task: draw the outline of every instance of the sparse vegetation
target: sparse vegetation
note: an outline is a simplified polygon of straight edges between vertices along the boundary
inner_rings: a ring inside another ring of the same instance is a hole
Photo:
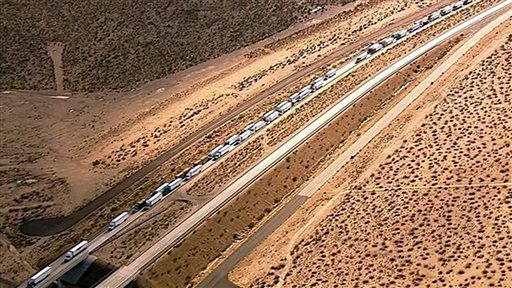
[[[463,287],[489,287],[509,285],[512,278],[512,258],[509,252],[511,227],[510,218],[512,192],[510,186],[484,185],[490,183],[510,183],[512,176],[510,157],[512,153],[510,138],[512,110],[509,87],[512,82],[512,34],[506,43],[484,60],[458,83],[453,85],[443,99],[404,141],[360,184],[352,188],[357,190],[342,196],[341,201],[323,222],[292,251],[292,258],[284,279],[284,286],[333,286],[347,287],[375,285],[381,287],[414,287],[428,285]],[[271,287],[275,282],[272,276],[254,282],[253,287]],[[377,191],[369,188],[396,187]],[[459,184],[462,187],[446,187]],[[400,189],[412,186],[418,188]]]
[[[33,1],[8,1],[3,3],[0,25],[4,41],[0,43],[1,58],[0,65],[0,88],[5,89],[54,89],[53,70],[47,47],[48,43],[61,42],[64,49],[62,58],[65,72],[64,79],[65,89],[79,91],[125,90],[135,88],[146,82],[157,79],[255,42],[286,28],[307,14],[314,3],[345,3],[349,0],[297,1],[293,0],[277,1],[218,1],[200,2],[180,1],[166,2],[147,0],[140,2],[110,1],[107,6],[103,1],[90,0],[86,1],[51,1],[47,2]]]

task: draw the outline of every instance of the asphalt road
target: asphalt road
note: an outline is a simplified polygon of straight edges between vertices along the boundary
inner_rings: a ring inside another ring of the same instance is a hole
[[[429,14],[450,2],[451,1],[445,0],[398,20],[394,23],[385,27],[366,36],[353,43],[340,47],[332,53],[309,66],[285,78],[277,84],[271,86],[258,95],[242,103],[218,119],[198,130],[190,135],[177,145],[171,148],[143,167],[114,186],[98,197],[69,215],[61,217],[31,220],[24,223],[20,226],[21,232],[27,235],[36,236],[47,236],[57,234],[62,232],[74,225],[105,204],[122,192],[153,171],[165,162],[179,154],[191,145],[204,137],[210,133],[233,119],[251,107],[261,102],[271,95],[287,88],[291,87],[301,79],[315,71],[319,68],[331,63],[342,55],[361,48],[389,33],[396,31],[399,27],[410,23],[414,20]]]
[[[333,120],[372,89],[399,71],[404,67],[451,37],[470,27],[511,4],[512,0],[507,0],[460,24],[423,45],[386,68],[352,92],[301,130],[269,155],[263,159],[230,185],[217,196],[207,203],[181,223],[131,263],[122,267],[96,287],[122,287],[126,285],[141,271],[184,238],[201,224],[209,217],[214,214],[262,175],[273,167],[290,153]]]
[[[430,86],[430,84],[438,79],[464,55],[468,50],[479,42],[483,37],[508,18],[512,16],[512,10],[511,10],[486,26],[469,39],[466,43],[438,67],[425,79],[387,113],[321,173],[316,177],[296,196],[289,202],[242,245],[227,258],[196,287],[201,288],[209,288],[238,287],[229,281],[228,277],[228,273],[263,240],[265,239],[276,229],[306,201],[310,197],[324,185],[330,179],[375,137],[386,127]]]

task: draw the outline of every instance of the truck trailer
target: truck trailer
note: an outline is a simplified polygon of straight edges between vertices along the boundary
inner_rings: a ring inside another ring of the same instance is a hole
[[[320,78],[315,79],[312,85],[312,89],[315,90],[317,90],[321,88],[325,84],[325,80],[324,77],[320,77]]]
[[[38,272],[29,279],[27,283],[27,288],[31,288],[35,286],[41,282],[43,280],[48,277],[51,273],[52,268],[48,266]]]
[[[187,172],[187,173],[185,177],[186,180],[189,180],[200,173],[202,171],[203,167],[203,165],[199,164],[194,166]]]
[[[429,22],[432,22],[440,18],[441,16],[440,12],[438,11],[433,12],[432,14],[430,14],[428,18]]]
[[[337,69],[332,69],[327,72],[325,77],[329,79],[335,77],[337,72]]]
[[[143,209],[146,210],[148,210],[161,200],[163,198],[163,194],[160,192],[158,192],[154,194],[149,198],[145,201],[145,205]]]
[[[65,255],[65,262],[69,261],[75,257],[77,255],[85,250],[88,246],[88,241],[81,241],[81,242],[69,250]]]
[[[453,11],[459,10],[459,9],[463,7],[464,3],[463,5],[463,1],[459,1],[455,3],[454,3],[453,7]]]
[[[220,158],[232,150],[233,146],[228,145],[224,145],[219,151],[216,156],[216,159],[219,159]]]
[[[239,134],[240,136],[240,142],[242,142],[249,138],[253,133],[252,130],[246,130]]]
[[[252,129],[254,126],[254,124],[252,123],[248,125],[241,131],[248,131],[248,130],[252,131]]]
[[[273,121],[279,117],[280,115],[278,111],[273,110],[268,112],[263,115],[262,120],[263,120],[267,123],[269,123]]]
[[[293,103],[297,103],[301,101],[302,99],[299,92],[298,92],[294,94],[289,97],[289,101]]]
[[[384,46],[383,45],[379,43],[376,43],[372,45],[368,48],[367,52],[370,54],[376,53],[377,52],[384,48]]]
[[[397,41],[398,40],[406,36],[407,36],[408,32],[407,29],[403,29],[405,30],[396,31],[398,32],[393,33],[393,39],[394,37]]]
[[[240,138],[239,134],[235,134],[237,135],[234,135],[227,139],[225,143],[227,145],[236,145],[240,143]]]
[[[183,181],[183,179],[179,177],[178,177],[173,180],[173,181],[169,183],[169,187],[171,192],[175,191],[182,183]]]
[[[217,154],[220,149],[225,145],[223,144],[220,145],[216,147],[208,153],[208,158],[210,159],[214,159],[216,154]]]
[[[123,212],[112,220],[109,224],[109,225],[108,229],[111,230],[115,229],[118,226],[124,222],[128,219],[129,213],[127,212]]]
[[[254,132],[261,130],[267,123],[263,120],[259,120],[261,121],[256,122],[253,127],[252,130]]]
[[[301,100],[305,98],[309,95],[311,94],[312,90],[310,87],[309,89],[303,90],[302,89],[299,93],[299,97]]]
[[[440,10],[440,14],[444,16],[449,14],[453,11],[453,7],[452,5],[448,5],[444,7]]]
[[[276,110],[280,113],[282,114],[286,112],[291,109],[292,105],[292,103],[288,101],[283,101],[285,102],[282,102],[276,106]]]
[[[361,62],[367,59],[368,57],[369,59],[370,54],[366,51],[364,51],[364,52],[357,56],[356,60],[356,64]]]
[[[380,44],[384,47],[386,47],[396,42],[396,39],[392,37],[388,37],[383,39],[380,41]]]
[[[154,191],[154,193],[158,193],[159,192],[163,194],[163,196],[167,195],[170,192],[169,183],[165,183],[161,185]]]
[[[147,199],[144,199],[140,201],[133,205],[131,213],[133,214],[136,213],[141,210],[145,206],[146,200]]]

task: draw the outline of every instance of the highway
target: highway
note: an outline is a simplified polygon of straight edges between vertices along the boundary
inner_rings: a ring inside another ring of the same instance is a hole
[[[275,230],[309,198],[331,179],[335,174],[366,146],[385,128],[401,114],[412,103],[429,88],[431,83],[437,80],[455,64],[459,61],[461,57],[480,41],[486,35],[499,25],[512,16],[512,10],[510,9],[504,14],[480,30],[458,49],[445,61],[439,66],[426,78],[380,119],[354,143],[312,180],[296,195],[277,212],[263,225],[245,242],[235,251],[230,255],[200,283],[198,284],[197,288],[228,287],[236,287],[227,278],[229,272],[262,241],[265,239]],[[510,183],[504,183],[498,185],[510,186]],[[487,186],[493,184],[484,184]]]
[[[193,227],[187,230],[175,230],[178,235],[185,235],[196,227],[226,203],[259,177],[302,143],[324,126],[321,125],[316,128],[311,129],[305,134],[295,135],[294,139],[304,139],[293,143],[287,142],[289,145],[282,147],[270,155],[285,155],[280,157],[268,158],[250,171],[260,171],[259,174],[247,174],[233,184],[224,191],[211,202],[202,207],[188,219],[187,219],[175,229],[192,224],[197,226],[186,226],[184,227]],[[53,268],[50,276],[35,287],[44,287],[68,271],[85,258],[86,253],[91,253],[107,242],[114,236],[120,232],[142,215],[141,212],[130,216],[128,220],[119,227],[112,231],[100,231],[98,236],[89,241],[90,243],[86,251],[78,257],[67,263],[63,262],[63,255],[48,265]],[[355,59],[351,59],[338,69],[335,76],[329,84],[314,93],[320,94],[345,76],[364,63],[356,64]],[[352,101],[350,97],[348,97],[336,105],[342,107],[348,106],[359,98]],[[371,57],[375,57],[396,45],[405,38],[392,45]],[[419,33],[428,27],[427,25],[409,36]],[[298,105],[294,106],[293,109],[306,104],[308,101],[303,101]],[[316,122],[320,121],[325,126],[330,120],[326,122],[322,118],[315,121]],[[200,218],[194,218],[197,213],[207,216]],[[182,238],[173,236],[177,239],[175,242],[179,242]],[[275,121],[272,125],[268,125],[265,130],[277,123]],[[210,166],[215,163],[208,162],[206,167]],[[441,18],[433,23],[441,21],[445,18]],[[347,98],[350,103],[346,104]],[[267,167],[262,169],[257,167]],[[308,98],[312,100],[313,96]],[[245,186],[239,186],[244,183]],[[204,211],[210,211],[209,214]],[[292,111],[287,112],[292,114]],[[253,170],[256,168],[260,170]],[[139,267],[136,269],[143,269]],[[331,117],[336,117],[337,115]]]
[[[71,269],[82,260],[85,259],[85,256],[88,252],[92,254],[95,250],[100,248],[116,235],[125,230],[129,229],[128,226],[141,216],[141,212],[135,214],[131,214],[128,219],[121,225],[112,231],[101,230],[98,234],[89,241],[89,247],[76,258],[68,262],[64,262],[64,256],[62,255],[46,266],[51,266],[52,270],[51,275],[36,286],[37,287],[43,287],[47,286],[53,281],[57,279]],[[336,74],[330,81],[330,82],[315,92],[305,100],[293,106],[293,108],[283,115],[289,114],[302,105],[306,105],[308,101],[314,98],[314,95],[317,95],[323,92],[333,85],[365,62],[356,65],[355,56],[337,69]],[[419,33],[430,25],[424,27],[402,39],[394,44],[387,47],[378,53],[373,54],[369,59],[376,57],[411,36]],[[204,170],[213,169],[221,161],[209,161],[204,164]],[[264,128],[252,136],[252,138],[268,129],[279,122],[279,119],[264,127]],[[240,145],[236,146],[231,153],[235,150],[240,148],[250,142],[248,140]],[[180,189],[185,189],[192,183],[188,182],[183,185]],[[162,201],[155,205],[162,205]],[[331,60],[336,58],[327,57]],[[441,19],[431,24],[441,21]],[[25,285],[23,284],[18,287],[22,287]],[[282,120],[284,117],[280,117]],[[168,194],[164,199],[168,197]]]
[[[96,287],[124,287],[141,271],[179,242],[201,224],[205,220],[216,212],[261,176],[298,147],[333,120],[372,89],[421,56],[453,36],[474,25],[493,14],[505,8],[512,3],[512,0],[507,0],[458,25],[423,45],[394,63],[357,88],[352,92],[301,130],[269,155],[263,159],[232,183],[222,192],[191,215],[130,264],[122,267],[116,271]]]

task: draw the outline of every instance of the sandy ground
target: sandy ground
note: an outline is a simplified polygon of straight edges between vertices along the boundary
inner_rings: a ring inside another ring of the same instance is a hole
[[[210,261],[230,251],[232,244],[243,238],[268,214],[279,204],[281,200],[307,180],[338,146],[340,141],[345,140],[353,131],[357,131],[360,125],[372,117],[374,112],[382,108],[402,87],[406,78],[410,81],[429,68],[452,47],[457,43],[456,41],[440,47],[413,65],[374,91],[353,109],[338,119],[327,130],[320,133],[301,147],[297,152],[290,156],[281,164],[249,188],[246,193],[241,196],[198,229],[180,245],[156,263],[143,275],[155,286],[181,287],[186,285],[199,271],[212,268],[206,266]],[[340,90],[346,89],[347,81],[342,81],[325,95],[334,98],[343,96]],[[387,58],[379,65],[385,65],[391,60]],[[226,161],[227,164],[241,161]],[[222,163],[213,172],[222,168]],[[358,85],[354,82],[349,85]],[[405,53],[405,50],[397,50]],[[273,141],[270,137],[267,141]]]
[[[20,222],[34,218],[62,215],[71,211],[97,195],[117,181],[201,127],[219,117],[231,108],[254,96],[266,87],[339,47],[373,31],[401,16],[415,11],[432,2],[388,1],[371,4],[361,0],[358,6],[350,7],[356,10],[339,14],[325,25],[308,26],[307,30],[280,41],[261,44],[234,56],[211,62],[209,66],[150,84],[126,95],[116,94],[98,94],[80,95],[49,92],[3,91],[0,96],[1,126],[8,133],[2,133],[1,188],[9,193],[0,195],[4,207],[2,215],[3,231],[22,255],[31,255],[34,250],[41,258],[27,258],[31,265],[39,265],[64,247],[62,242],[54,249],[46,249],[47,244],[70,240],[93,232],[95,225],[103,225],[110,212],[125,209],[137,198],[122,199],[92,216],[64,235],[37,239],[18,235],[17,227]],[[165,177],[170,177],[197,159],[197,153],[203,154],[216,143],[206,139],[201,149],[193,148],[183,162],[172,164]],[[227,135],[246,123],[240,123],[222,128],[220,135]],[[164,176],[156,175],[144,188],[153,189],[148,185],[157,184]],[[136,194],[129,191],[128,196],[140,197],[145,194],[138,185]],[[274,103],[270,102],[257,107],[252,113],[260,112]],[[255,58],[250,52],[262,47]],[[223,184],[215,183],[216,188]]]
[[[506,218],[509,208],[510,188],[499,184],[495,187],[465,186],[491,182],[501,183],[510,181],[510,164],[504,155],[510,154],[508,118],[510,102],[505,87],[510,86],[510,41],[493,53],[507,38],[510,25],[510,21],[495,33],[491,33],[441,80],[431,88],[418,105],[412,108],[349,165],[345,168],[302,209],[257,249],[232,273],[231,278],[244,286],[260,286],[282,284],[286,287],[307,285],[348,286],[424,285],[428,283],[444,286],[449,284],[477,286],[510,285],[510,272],[506,236],[510,231]],[[323,222],[307,234],[300,229],[314,214]],[[337,197],[335,208],[315,214],[324,203],[332,205],[333,197]],[[368,190],[380,186],[392,186],[396,189]],[[404,186],[427,186],[420,189],[403,189]],[[298,246],[288,244],[291,238],[297,239]],[[350,188],[360,189],[355,193],[345,193]],[[484,62],[478,62],[492,53]]]

